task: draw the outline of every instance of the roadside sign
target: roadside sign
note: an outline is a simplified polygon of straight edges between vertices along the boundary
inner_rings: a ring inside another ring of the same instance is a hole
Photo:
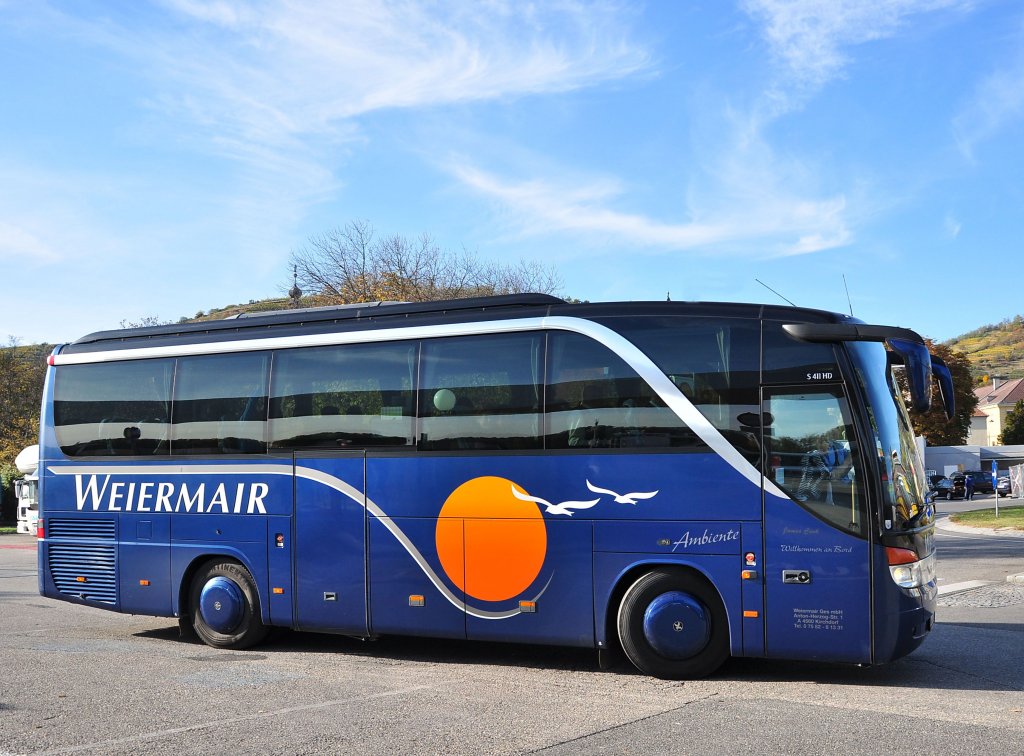
[[[993,459],[991,462],[992,472],[993,486],[995,489],[995,515],[997,519],[999,515],[999,496],[998,489],[997,466],[997,460]]]

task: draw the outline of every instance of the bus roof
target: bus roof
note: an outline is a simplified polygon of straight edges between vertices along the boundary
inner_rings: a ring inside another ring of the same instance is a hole
[[[255,313],[219,320],[103,331],[91,333],[62,348],[61,354],[83,353],[186,343],[207,343],[300,334],[424,325],[443,322],[475,321],[514,317],[536,317],[554,315],[588,318],[633,315],[661,315],[781,319],[799,322],[833,323],[860,322],[842,314],[812,309],[749,303],[653,301],[626,302],[573,303],[545,294],[529,293],[422,302],[378,302]]]

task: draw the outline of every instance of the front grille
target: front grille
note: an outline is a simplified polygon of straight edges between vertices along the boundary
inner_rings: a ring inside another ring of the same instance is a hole
[[[55,586],[61,594],[112,605],[117,603],[116,557],[116,523],[114,519],[73,518],[47,518],[46,523],[46,534],[49,571]]]

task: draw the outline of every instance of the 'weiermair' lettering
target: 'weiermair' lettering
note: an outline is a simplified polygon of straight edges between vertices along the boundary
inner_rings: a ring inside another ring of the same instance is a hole
[[[77,510],[123,512],[167,512],[238,514],[266,514],[264,500],[269,492],[269,485],[261,482],[222,483],[208,488],[206,483],[191,484],[187,481],[175,483],[163,482],[116,481],[109,475],[75,475]]]

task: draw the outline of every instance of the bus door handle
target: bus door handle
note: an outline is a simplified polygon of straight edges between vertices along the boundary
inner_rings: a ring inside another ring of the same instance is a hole
[[[790,584],[806,584],[811,582],[811,573],[806,570],[783,570],[782,576],[783,578],[783,583]]]

